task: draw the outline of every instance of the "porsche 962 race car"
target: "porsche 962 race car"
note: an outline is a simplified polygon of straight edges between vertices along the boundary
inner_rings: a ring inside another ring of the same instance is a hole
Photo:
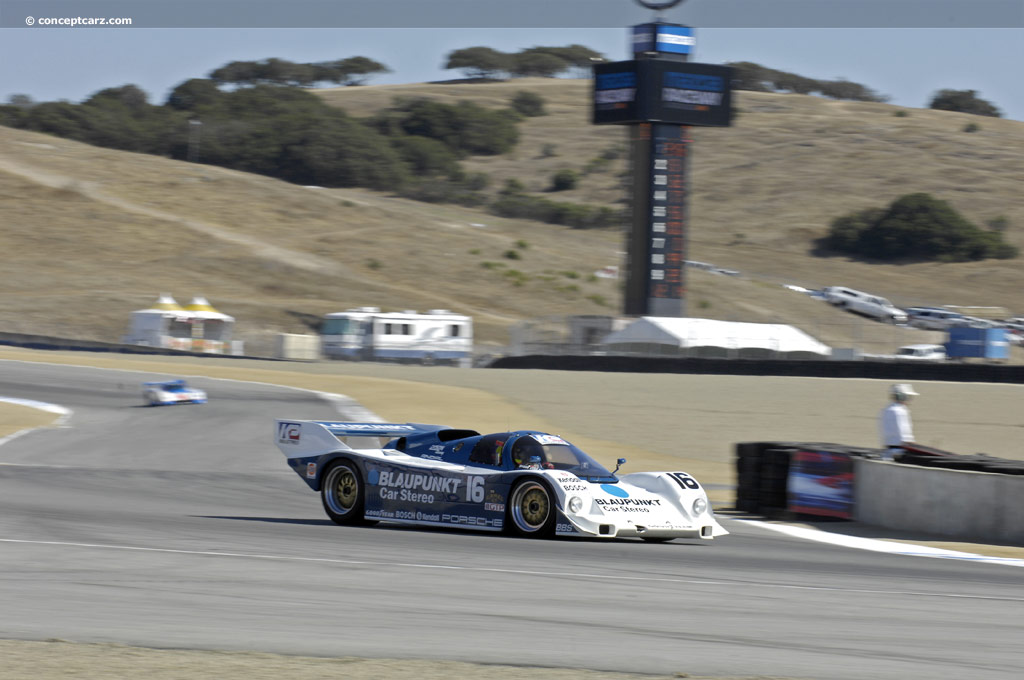
[[[184,379],[148,382],[143,383],[143,399],[146,404],[153,406],[182,403],[206,403],[207,395],[205,391],[188,386]]]
[[[559,436],[528,430],[482,435],[476,431],[429,425],[277,420],[275,440],[290,466],[313,491],[319,491],[326,514],[339,525],[372,524],[382,520],[409,524],[460,527],[484,531],[508,530],[523,536],[591,536],[605,538],[634,537],[657,542],[681,538],[712,539],[729,533],[715,519],[705,492],[696,479],[684,472],[643,472],[615,475],[625,458],[613,472]]]

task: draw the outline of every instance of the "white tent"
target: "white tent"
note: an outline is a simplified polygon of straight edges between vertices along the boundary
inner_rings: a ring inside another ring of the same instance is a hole
[[[607,335],[601,343],[610,351],[664,354],[678,354],[692,348],[720,348],[720,356],[756,356],[776,353],[803,352],[826,356],[831,353],[831,348],[790,325],[722,321],[696,318],[642,317],[622,329]],[[713,350],[706,355],[716,355]]]
[[[230,345],[231,335],[235,318],[217,311],[204,297],[196,296],[186,307],[186,311],[192,318],[192,350],[201,352],[224,353],[225,348]]]
[[[162,293],[153,307],[133,312],[131,329],[122,338],[123,343],[175,349],[221,353],[229,345],[234,318],[216,311],[204,298],[196,297],[186,309],[179,305],[170,294]]]

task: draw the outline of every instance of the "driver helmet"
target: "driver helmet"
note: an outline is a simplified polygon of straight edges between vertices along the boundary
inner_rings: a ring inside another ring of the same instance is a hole
[[[513,448],[513,461],[518,466],[529,465],[532,457],[539,457],[543,462],[544,454],[543,446],[537,440],[530,436],[523,436],[518,439]]]

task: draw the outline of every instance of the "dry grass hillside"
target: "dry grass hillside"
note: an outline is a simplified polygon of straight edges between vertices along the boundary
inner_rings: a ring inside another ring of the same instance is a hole
[[[163,291],[184,302],[199,294],[238,319],[236,334],[251,350],[266,351],[273,332],[305,332],[311,318],[351,306],[376,305],[388,309],[447,308],[474,315],[479,340],[503,345],[510,324],[537,316],[614,313],[619,307],[618,284],[590,274],[621,259],[622,235],[615,231],[585,231],[493,216],[478,210],[411,202],[370,191],[310,188],[217,168],[98,148],[37,134],[0,127],[0,242],[5,295],[0,296],[0,330],[116,340],[127,328],[131,311],[148,306]],[[1004,214],[1010,222],[1007,239],[1024,250],[1024,123],[870,103],[833,102],[810,96],[739,93],[740,115],[733,128],[697,130],[692,166],[691,257],[743,272],[739,278],[690,271],[690,313],[709,318],[793,323],[835,345],[868,343],[867,351],[891,351],[901,343],[930,341],[932,335],[864,322],[778,286],[783,282],[813,287],[842,284],[886,295],[898,304],[1002,305],[1023,316],[1021,260],[952,264],[881,265],[812,256],[813,240],[824,234],[832,217],[863,207],[884,205],[901,194],[923,191],[944,199],[976,223]],[[530,79],[508,83],[377,86],[320,91],[325,100],[361,117],[388,105],[394,96],[427,96],[449,101],[466,98],[491,106],[505,106],[518,90],[532,90],[546,98],[549,115],[523,120],[519,147],[506,156],[469,158],[466,168],[490,174],[492,191],[515,177],[531,191],[544,192],[554,171],[565,167],[582,170],[605,150],[626,148],[623,128],[590,126],[587,81]],[[557,199],[621,206],[624,157],[585,175],[576,190],[547,195]],[[968,122],[979,123],[980,132],[962,132]]]

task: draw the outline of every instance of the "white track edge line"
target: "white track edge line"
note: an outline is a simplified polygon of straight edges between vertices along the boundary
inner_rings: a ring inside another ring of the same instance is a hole
[[[780,524],[775,524],[758,520],[734,519],[734,521],[771,530],[797,538],[836,545],[849,548],[907,556],[949,559],[1024,567],[1024,559],[1014,558],[1003,558],[937,548],[916,544],[912,544],[835,534],[819,530]]]
[[[65,427],[68,421],[73,414],[73,410],[67,408],[56,404],[27,399],[0,396],[0,402],[9,403],[15,405],[23,406],[60,415],[53,425],[46,425],[22,429],[11,434],[0,438],[0,446],[19,437],[36,430],[52,426]]]

